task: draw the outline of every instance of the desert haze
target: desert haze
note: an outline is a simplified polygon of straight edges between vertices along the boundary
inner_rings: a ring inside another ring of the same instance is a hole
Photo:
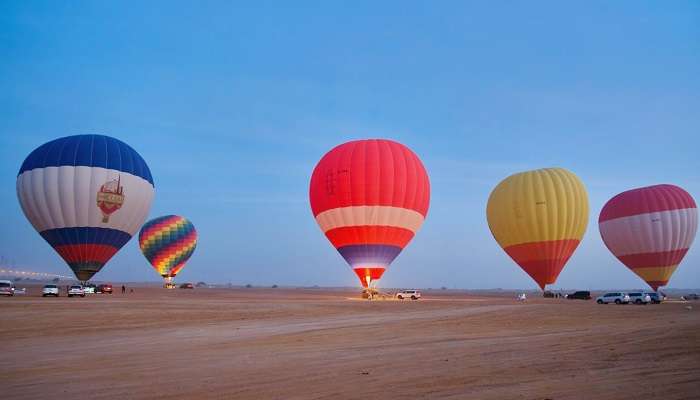
[[[34,288],[27,296],[0,300],[0,373],[3,395],[13,399],[58,398],[278,399],[369,398],[537,399],[610,399],[633,398],[696,399],[700,388],[700,309],[683,302],[644,306],[597,305],[592,301],[531,298],[520,304],[509,294],[472,294],[448,291],[425,292],[420,301],[360,301],[354,291],[314,289],[217,289],[167,290],[159,288],[137,288],[134,294],[94,295],[83,298],[40,298]]]

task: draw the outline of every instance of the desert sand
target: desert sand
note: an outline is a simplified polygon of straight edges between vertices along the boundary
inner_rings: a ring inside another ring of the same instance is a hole
[[[669,302],[659,305],[598,305],[591,301],[532,298],[521,304],[510,294],[474,294],[446,291],[425,292],[421,301],[361,301],[356,291],[313,289],[219,289],[167,290],[159,288],[137,288],[135,294],[92,295],[85,298],[40,298],[35,287],[28,295],[0,299],[0,377],[2,398],[23,399],[49,398],[104,399],[372,399],[391,398],[452,399],[700,399],[700,304]]]

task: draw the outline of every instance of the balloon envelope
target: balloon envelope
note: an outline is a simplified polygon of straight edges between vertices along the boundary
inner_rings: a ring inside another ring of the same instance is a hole
[[[33,226],[66,262],[80,281],[87,281],[105,265],[108,261],[136,232],[147,216],[154,194],[154,184],[149,168],[141,156],[128,145],[116,139],[101,135],[78,135],[56,139],[37,148],[26,158],[19,171],[16,184],[17,195],[24,214]]]
[[[184,266],[194,252],[197,242],[197,233],[192,223],[183,217],[174,215],[167,215],[148,221],[142,228],[139,234],[139,243],[142,253],[160,275],[165,278],[175,277]]]
[[[579,178],[568,170],[560,168],[548,168],[519,173],[509,176],[497,185],[490,195],[487,206],[487,218],[490,229],[495,239],[508,255],[544,290],[545,285],[554,283],[563,268],[579,244],[586,230],[588,219],[588,202],[586,190]]]
[[[379,139],[353,141],[340,145],[325,154],[314,169],[310,184],[310,203],[314,217],[327,238],[351,267],[365,287],[373,281],[380,279],[386,269],[410,241],[421,226],[428,212],[430,196],[430,187],[428,175],[420,159],[407,147],[394,141]]]
[[[602,239],[610,251],[625,265],[646,282],[655,290],[667,284],[671,276],[686,254],[694,239],[698,223],[697,206],[691,195],[678,186],[665,184],[634,189],[618,194],[607,202],[601,211],[599,218],[599,228]]]

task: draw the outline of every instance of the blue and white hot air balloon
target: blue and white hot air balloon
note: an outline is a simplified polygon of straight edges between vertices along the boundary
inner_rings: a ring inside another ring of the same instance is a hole
[[[148,165],[138,153],[122,141],[104,135],[78,135],[60,138],[44,144],[29,154],[19,170],[16,187],[20,204],[25,215],[33,226],[67,263],[80,281],[87,281],[104,266],[115,253],[128,242],[139,229],[147,217],[154,195],[154,184]]]

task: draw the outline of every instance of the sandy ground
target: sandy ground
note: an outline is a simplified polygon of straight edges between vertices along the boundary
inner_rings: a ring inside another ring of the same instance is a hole
[[[436,398],[459,399],[700,399],[700,303],[668,303],[651,306],[600,306],[593,302],[537,298],[519,304],[509,295],[477,295],[435,291],[419,301],[360,301],[356,292],[318,289],[219,289],[169,290],[157,288],[138,288],[134,294],[95,295],[84,298],[41,298],[34,287],[29,295],[0,299],[0,392],[3,398],[24,399],[49,398],[136,399],[147,398],[180,399],[327,399]]]

